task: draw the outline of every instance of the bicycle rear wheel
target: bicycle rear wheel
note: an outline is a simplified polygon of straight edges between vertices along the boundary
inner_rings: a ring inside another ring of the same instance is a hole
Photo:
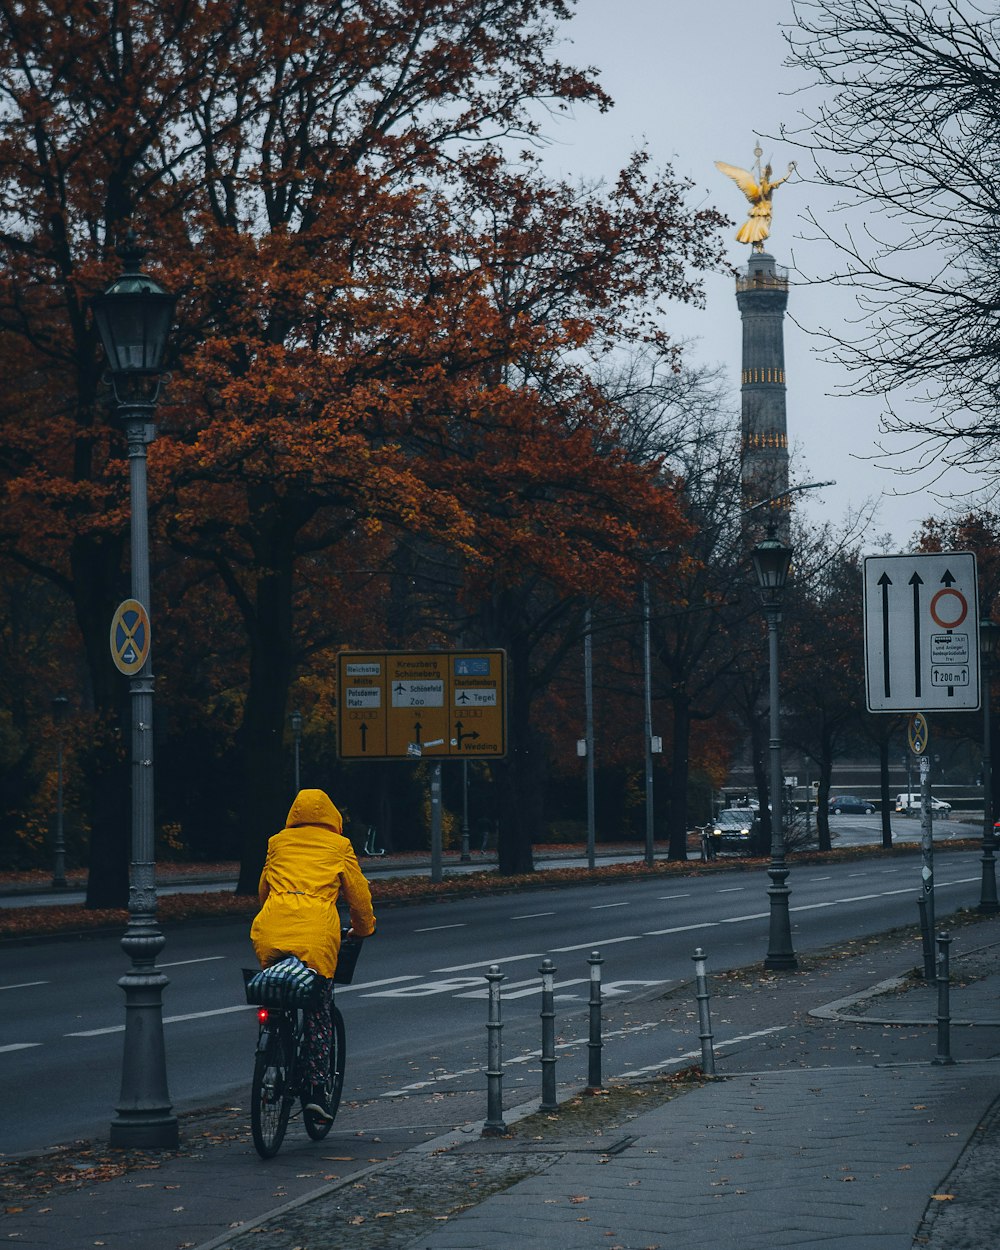
[[[255,1147],[261,1158],[268,1159],[276,1156],[284,1137],[291,1109],[292,1097],[288,1091],[290,1072],[288,1050],[281,1033],[271,1036],[266,1052],[256,1056],[251,1093],[251,1128]]]
[[[330,1057],[330,1069],[327,1085],[327,1104],[331,1113],[335,1117],[339,1108],[343,1089],[346,1052],[346,1035],[343,1017],[336,1004],[330,1004],[332,1031]],[[321,1141],[329,1132],[333,1121],[318,1117],[303,1108],[303,1121],[310,1138]]]

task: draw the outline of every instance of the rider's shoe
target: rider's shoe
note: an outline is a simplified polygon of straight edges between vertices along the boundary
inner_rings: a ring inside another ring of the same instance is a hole
[[[328,1108],[326,1090],[321,1084],[312,1088],[308,1099],[303,1109],[321,1120],[332,1121],[334,1117]]]

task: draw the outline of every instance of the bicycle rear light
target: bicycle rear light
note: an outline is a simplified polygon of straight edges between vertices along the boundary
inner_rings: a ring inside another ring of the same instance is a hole
[[[266,1024],[269,1018],[269,1010],[264,1007],[259,1007],[257,1014],[258,1020],[261,1025]]]

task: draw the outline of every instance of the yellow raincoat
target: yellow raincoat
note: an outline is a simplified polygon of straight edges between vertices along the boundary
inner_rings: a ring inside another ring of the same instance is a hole
[[[325,978],[333,978],[340,946],[341,926],[336,905],[341,891],[350,911],[351,924],[357,937],[369,936],[376,930],[370,890],[349,840],[342,835],[342,815],[322,789],[300,790],[289,811],[285,828],[270,838],[265,865],[258,884],[261,909],[252,923],[250,937],[262,968],[287,955],[295,955]]]

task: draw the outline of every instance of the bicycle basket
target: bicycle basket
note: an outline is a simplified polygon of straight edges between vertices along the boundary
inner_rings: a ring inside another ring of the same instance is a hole
[[[355,970],[363,942],[358,939],[342,939],[334,975],[334,983],[344,985],[352,983]]]
[[[295,956],[290,956],[250,976],[244,969],[244,976],[247,1002],[251,1004],[279,1008],[308,1008],[315,1005],[326,982],[315,970],[308,967]]]

